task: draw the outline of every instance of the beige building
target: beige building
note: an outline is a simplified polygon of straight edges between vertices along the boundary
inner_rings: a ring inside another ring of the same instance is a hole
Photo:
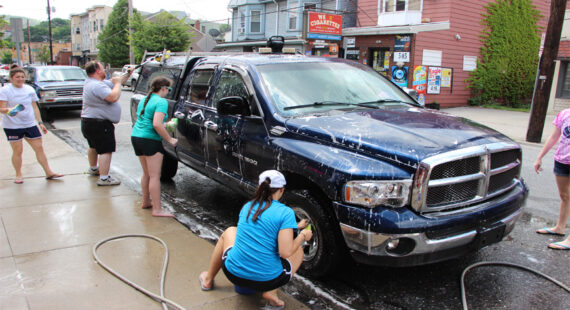
[[[99,34],[102,32],[112,11],[112,7],[101,5],[96,5],[89,9],[85,12],[71,15],[71,26],[72,60],[72,64],[81,66],[85,64],[86,62],[97,59],[97,55],[98,51],[97,47]]]

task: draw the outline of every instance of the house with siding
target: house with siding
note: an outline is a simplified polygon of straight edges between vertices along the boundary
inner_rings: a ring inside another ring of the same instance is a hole
[[[341,28],[356,26],[356,0],[230,0],[228,8],[232,10],[232,25],[231,41],[219,44],[215,50],[222,51],[249,52],[265,46],[268,39],[272,36],[283,36],[285,40],[285,47],[291,47],[304,54],[324,56],[338,56],[341,39],[340,30],[337,36],[331,36],[311,37],[307,32],[307,22],[310,12],[324,13],[327,18],[341,16],[342,20]]]
[[[553,77],[553,81],[549,100],[548,113],[551,114],[555,114],[565,109],[570,108],[570,22],[567,21],[570,19],[570,1],[566,6],[565,16],[560,41],[557,59],[555,63],[555,71]]]
[[[481,42],[480,38],[482,13],[486,11],[484,7],[492,0],[467,0],[463,1],[443,0],[359,0],[358,5],[356,27],[343,28],[342,35],[346,58],[354,59],[375,69],[395,81],[398,85],[417,89],[421,94],[419,98],[424,103],[439,103],[442,107],[467,106],[471,93],[465,81],[469,76],[469,72],[475,69],[480,55]],[[541,0],[533,0],[533,3],[543,16],[539,22],[539,26],[546,28],[551,1]]]

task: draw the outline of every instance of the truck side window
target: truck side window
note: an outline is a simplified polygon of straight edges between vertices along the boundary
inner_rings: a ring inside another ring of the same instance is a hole
[[[182,69],[176,68],[167,68],[150,66],[146,66],[139,74],[140,74],[139,80],[136,87],[137,91],[148,93],[151,83],[154,78],[158,76],[164,76],[170,79],[175,83],[179,78]],[[173,99],[174,92],[170,92],[166,97],[168,99]]]
[[[234,96],[239,96],[243,98],[249,102],[249,95],[246,86],[241,77],[241,75],[234,71],[224,70],[221,75],[214,94],[213,101],[214,108],[217,108],[217,104],[219,100],[225,97]],[[251,109],[252,107],[252,114],[259,114],[254,111],[258,111],[250,104]]]
[[[194,72],[186,98],[193,103],[203,105],[205,105],[205,103],[211,80],[214,74],[214,69],[206,69],[204,70],[197,70]]]

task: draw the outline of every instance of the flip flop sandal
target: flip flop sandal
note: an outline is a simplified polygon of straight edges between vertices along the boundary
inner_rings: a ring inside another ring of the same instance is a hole
[[[560,242],[555,242],[548,245],[548,247],[552,249],[559,250],[570,250],[570,247],[565,245]]]
[[[281,310],[285,308],[285,305],[271,305],[269,302],[264,305],[264,306],[259,308],[259,309],[264,310]]]
[[[15,180],[14,178],[14,183],[17,184],[23,184],[24,182],[25,181],[21,178],[16,178]]]
[[[538,230],[537,229],[536,233],[541,234],[553,235],[558,236],[565,236],[565,234],[556,233],[550,229],[546,228],[543,228]]]
[[[21,104],[17,104],[16,106],[9,110],[7,114],[10,116],[16,116],[18,112],[22,111],[26,108]]]
[[[54,174],[45,178],[48,180],[52,180],[60,178],[64,176],[63,174],[56,174],[58,173]]]
[[[209,291],[213,289],[214,285],[214,281],[212,281],[212,283],[211,287],[205,287],[203,283],[203,281],[200,273],[199,278],[199,280],[202,292],[203,291]]]

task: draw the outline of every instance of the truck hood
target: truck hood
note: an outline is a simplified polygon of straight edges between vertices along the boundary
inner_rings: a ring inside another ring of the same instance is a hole
[[[66,88],[70,88],[83,87],[85,81],[59,81],[57,82],[36,82],[37,86],[43,89],[47,89]]]
[[[288,132],[317,139],[322,143],[347,148],[379,158],[390,158],[398,162],[413,166],[425,158],[441,153],[461,148],[502,141],[511,141],[509,138],[485,126],[460,117],[437,111],[411,107],[407,108],[366,110],[361,110],[335,115],[319,115],[288,119],[285,123]]]

